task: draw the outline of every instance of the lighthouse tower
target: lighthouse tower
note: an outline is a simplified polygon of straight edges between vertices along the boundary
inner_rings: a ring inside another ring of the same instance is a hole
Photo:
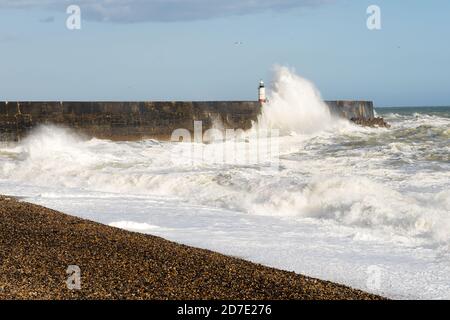
[[[259,88],[258,93],[259,91],[259,102],[263,104],[267,102],[265,86],[263,81],[261,80],[259,84]]]

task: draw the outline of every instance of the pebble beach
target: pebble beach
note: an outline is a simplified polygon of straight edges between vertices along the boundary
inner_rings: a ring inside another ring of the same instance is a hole
[[[42,300],[51,299],[64,300],[81,299],[170,300],[219,299],[236,300],[240,299],[259,300],[273,299],[318,300],[377,300],[383,298],[344,286],[284,271],[278,270],[209,251],[181,245],[153,236],[130,232],[77,218],[39,206],[27,203],[11,197],[0,196],[0,300],[25,299]],[[69,276],[66,272],[68,266],[78,266],[81,272],[81,290],[70,290],[66,282]]]

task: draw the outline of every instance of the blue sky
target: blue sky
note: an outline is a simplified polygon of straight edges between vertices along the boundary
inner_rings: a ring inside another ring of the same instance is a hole
[[[373,99],[378,106],[450,105],[450,0],[370,0],[296,0],[221,0],[101,0],[97,1],[33,0],[0,0],[0,100],[256,100],[256,87],[260,77],[270,83],[272,66],[276,64],[287,65],[315,83],[325,99]],[[66,28],[66,7],[71,3],[80,5],[82,12],[82,30],[70,31]],[[382,30],[371,31],[366,28],[366,8],[373,3],[381,8]]]

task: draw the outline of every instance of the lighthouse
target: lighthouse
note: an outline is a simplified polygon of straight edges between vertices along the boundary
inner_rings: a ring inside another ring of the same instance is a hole
[[[261,80],[259,84],[259,90],[258,88],[259,97],[259,101],[262,105],[263,104],[267,102],[265,86],[263,81]]]

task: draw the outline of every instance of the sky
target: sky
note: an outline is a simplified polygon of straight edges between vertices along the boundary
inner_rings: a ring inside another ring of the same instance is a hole
[[[0,0],[0,100],[256,100],[258,81],[263,78],[270,86],[274,65],[286,65],[316,84],[324,99],[354,99],[373,100],[378,107],[393,106],[450,106],[450,0],[440,0],[216,0]],[[81,30],[69,30],[66,26],[67,6],[77,4],[81,10]],[[381,11],[381,30],[367,29],[367,7],[377,5]]]

